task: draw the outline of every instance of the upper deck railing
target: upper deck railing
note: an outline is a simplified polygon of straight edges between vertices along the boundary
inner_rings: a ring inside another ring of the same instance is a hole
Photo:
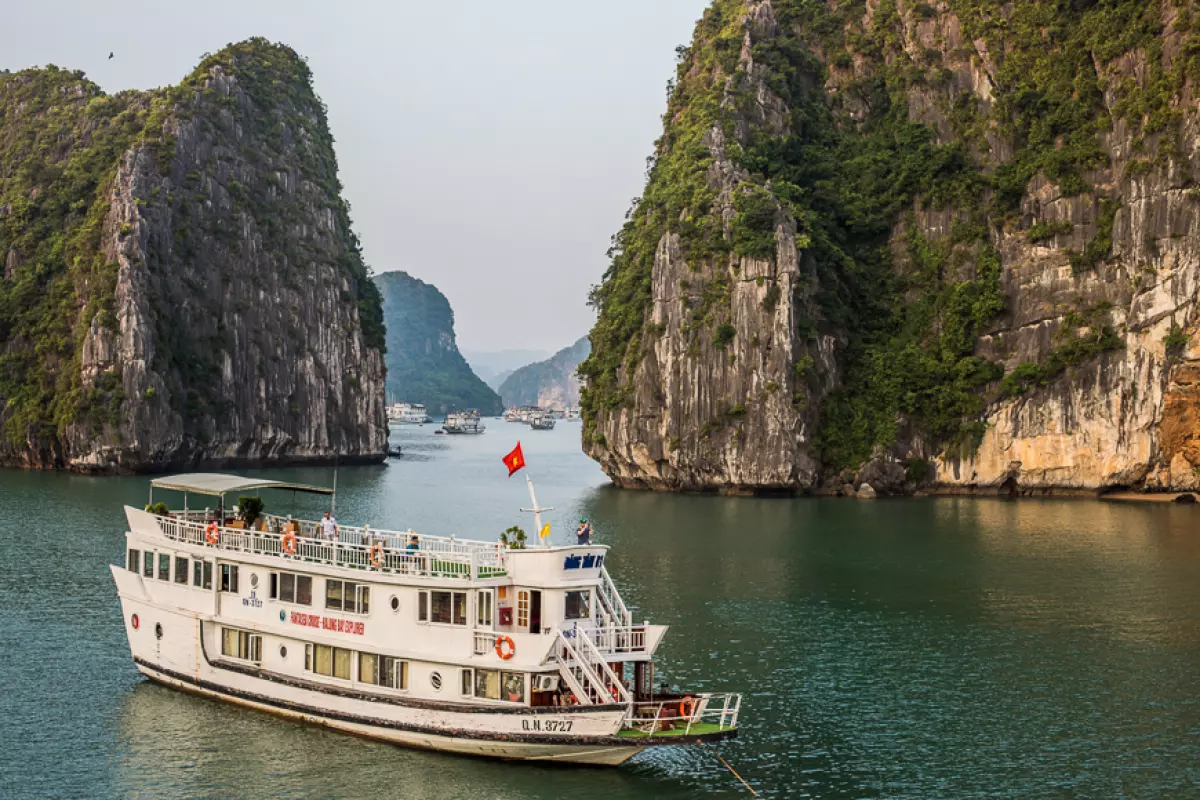
[[[503,544],[478,541],[339,525],[336,541],[320,537],[317,523],[267,516],[267,530],[222,526],[205,521],[205,512],[172,512],[170,516],[155,516],[160,528],[167,539],[216,549],[282,557],[289,560],[427,577],[463,579],[498,577],[506,574]],[[416,549],[409,549],[416,537]]]

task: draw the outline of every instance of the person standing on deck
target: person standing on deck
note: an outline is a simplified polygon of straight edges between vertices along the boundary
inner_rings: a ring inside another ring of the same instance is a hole
[[[580,519],[580,522],[576,532],[577,538],[577,544],[582,545],[589,545],[592,532],[590,524],[586,519]]]
[[[330,512],[325,512],[324,516],[321,522],[321,529],[323,538],[330,541],[337,541],[337,526],[336,519],[331,516]]]

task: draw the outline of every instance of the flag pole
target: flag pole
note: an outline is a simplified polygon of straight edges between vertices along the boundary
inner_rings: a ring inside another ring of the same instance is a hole
[[[532,512],[534,515],[534,528],[536,535],[540,537],[540,533],[542,529],[541,516],[541,512],[546,511],[554,511],[553,507],[542,508],[538,504],[536,497],[533,483],[528,473],[526,473],[527,486],[530,496],[532,507],[525,509],[521,509],[522,512]]]

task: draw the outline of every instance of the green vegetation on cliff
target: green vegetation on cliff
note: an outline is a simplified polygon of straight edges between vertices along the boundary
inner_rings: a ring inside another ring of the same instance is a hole
[[[459,409],[475,409],[484,415],[497,415],[503,411],[500,397],[473,372],[457,348],[454,331],[454,316],[448,300],[437,288],[401,271],[380,273],[375,279],[383,298],[383,312],[387,330],[387,393],[392,400],[424,404],[432,415]]]
[[[1004,367],[976,356],[976,342],[1006,311],[996,234],[1023,224],[1018,211],[1031,181],[1041,175],[1066,196],[1090,194],[1097,227],[1083,252],[1070,254],[1075,271],[1091,270],[1111,257],[1113,218],[1122,200],[1093,177],[1110,162],[1099,136],[1119,118],[1139,132],[1136,142],[1156,164],[1179,150],[1181,113],[1176,102],[1186,79],[1200,79],[1200,21],[1184,0],[1029,0],[950,0],[934,3],[715,0],[698,25],[692,46],[679,49],[680,60],[644,194],[615,238],[611,265],[591,298],[598,310],[593,354],[579,369],[588,382],[583,401],[588,436],[602,414],[632,402],[632,377],[651,327],[645,321],[656,254],[665,235],[675,235],[689,265],[708,259],[737,268],[737,257],[775,259],[777,227],[788,217],[795,222],[797,248],[816,277],[815,305],[798,302],[800,340],[828,333],[840,339],[841,386],[823,401],[816,436],[820,459],[830,468],[854,467],[902,435],[899,425],[937,448],[972,450],[982,434],[980,419],[988,403],[1121,343],[1103,323],[1083,337],[1066,337],[1043,365],[1021,366],[1021,375],[1002,383]],[[709,169],[721,157],[745,173],[723,221]],[[715,310],[729,298],[726,292],[696,317],[698,328],[683,333],[731,341],[733,330]],[[1174,14],[1183,45],[1164,68],[1163,20]],[[939,18],[954,13],[963,27],[961,51],[944,46]],[[948,212],[953,227],[938,239],[928,239],[920,222],[932,212]],[[1040,241],[1072,231],[1071,223],[1040,223],[1029,229],[1029,240]],[[773,122],[759,89],[763,84],[781,103],[785,118]],[[1144,76],[1119,63],[1128,52],[1145,53],[1149,67]],[[919,120],[922,104],[950,123],[940,132]],[[792,396],[804,404],[809,370],[798,370]],[[964,77],[971,70],[989,87],[990,103]],[[742,47],[748,35],[754,70],[747,71]],[[765,8],[775,24],[755,27]],[[923,35],[935,46],[905,47]]]

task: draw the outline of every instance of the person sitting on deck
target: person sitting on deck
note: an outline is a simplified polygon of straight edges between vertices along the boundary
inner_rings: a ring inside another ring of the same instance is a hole
[[[406,547],[406,550],[413,551],[419,550],[420,549],[418,536],[414,534],[410,538],[409,542]]]
[[[577,539],[577,544],[582,545],[589,544],[592,531],[590,524],[586,519],[580,519],[580,524],[576,531]]]
[[[321,531],[323,538],[332,541],[337,541],[337,526],[336,519],[331,516],[330,512],[325,512],[321,524]]]

